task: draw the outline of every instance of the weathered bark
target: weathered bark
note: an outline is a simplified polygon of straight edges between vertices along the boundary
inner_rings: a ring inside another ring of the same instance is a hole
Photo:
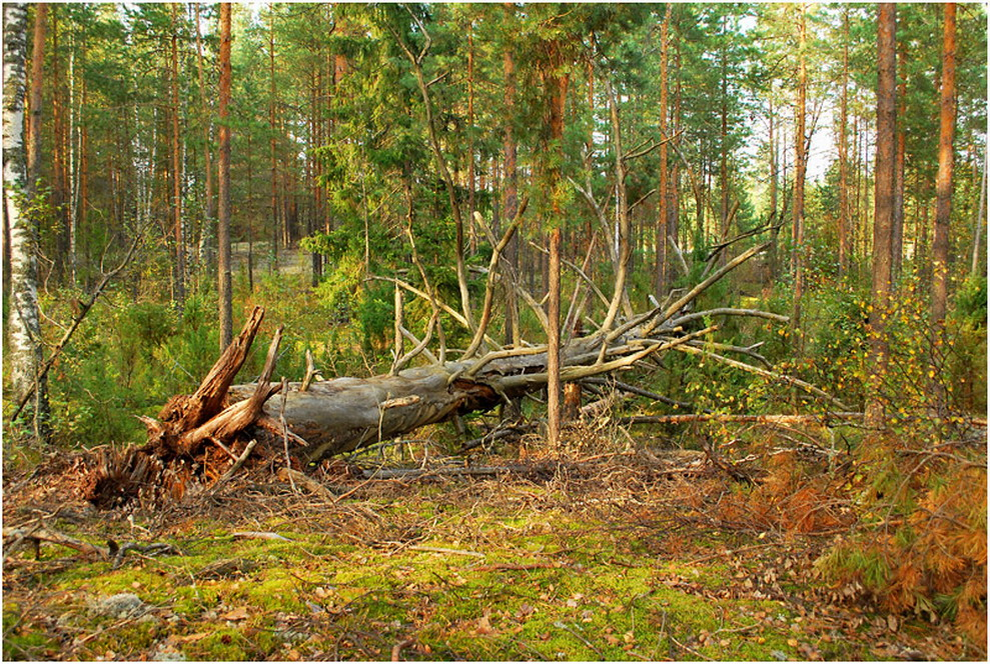
[[[265,403],[280,387],[267,383],[273,369],[279,334],[272,343],[262,376],[256,384],[230,386],[246,356],[249,346],[260,327],[263,312],[256,308],[237,339],[230,345],[193,395],[172,398],[157,419],[143,418],[149,431],[149,445],[144,449],[163,459],[197,457],[212,443],[232,457],[231,449],[253,437],[274,436],[280,446],[284,435],[290,438],[296,458],[314,461],[361,447],[472,411],[484,411],[547,386],[549,379],[548,346],[493,351],[483,356],[452,361],[434,360],[427,366],[403,370],[395,374],[362,379],[345,377],[325,381],[287,384],[283,402]],[[697,317],[736,313],[734,309],[684,313],[685,307],[707,288],[767,246],[761,245],[742,253],[670,305],[635,317],[615,327],[570,341],[560,349],[560,380],[572,382],[630,367],[645,358],[671,350],[683,350],[808,391],[847,411],[847,407],[806,383],[691,346],[691,342],[712,332],[717,326],[685,332]],[[751,312],[785,321],[787,317]],[[722,350],[735,351],[737,347],[719,346]],[[285,431],[277,422],[286,422]]]
[[[231,3],[220,3],[221,36],[219,57],[220,65],[219,136],[220,140],[219,159],[218,271],[218,289],[221,348],[226,348],[230,342],[232,334],[231,259],[230,228],[230,152],[231,130],[229,124],[229,108],[231,92]]]
[[[892,246],[895,186],[896,72],[895,38],[896,26],[895,4],[881,3],[878,21],[877,149],[875,179],[875,204],[873,246],[872,308],[869,316],[870,338],[871,395],[866,406],[867,424],[878,427],[885,419],[881,390],[888,364],[889,348],[886,327],[892,280]]]
[[[940,126],[938,160],[938,171],[936,185],[936,210],[934,234],[932,244],[932,255],[933,271],[931,317],[933,324],[937,325],[945,319],[947,304],[948,268],[949,256],[949,226],[951,211],[953,164],[954,157],[953,144],[955,125],[956,21],[956,3],[945,3],[944,8],[942,73],[940,100]]]
[[[547,365],[548,380],[547,385],[547,399],[548,441],[552,449],[556,449],[560,441],[561,408],[560,355],[560,264],[561,232],[559,228],[553,228],[550,237],[549,264],[548,340]]]

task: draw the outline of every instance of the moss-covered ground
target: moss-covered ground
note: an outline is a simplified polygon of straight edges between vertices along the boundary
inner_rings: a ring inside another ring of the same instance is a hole
[[[193,500],[157,513],[137,511],[105,515],[83,508],[48,511],[48,526],[90,541],[166,541],[183,553],[164,557],[127,556],[117,570],[108,562],[82,560],[75,551],[45,543],[40,561],[28,550],[17,553],[4,564],[3,659],[132,660],[391,660],[847,660],[925,657],[937,638],[940,657],[946,657],[945,636],[932,626],[832,603],[809,573],[817,541],[784,532],[756,533],[720,528],[691,517],[683,479],[633,479],[602,471],[579,478],[558,475],[537,481],[520,478],[353,482],[353,494],[337,502],[295,493],[284,484],[247,482],[212,499]],[[133,594],[143,603],[132,613],[107,613],[100,602],[121,592]],[[975,656],[960,641],[954,653],[961,658]]]

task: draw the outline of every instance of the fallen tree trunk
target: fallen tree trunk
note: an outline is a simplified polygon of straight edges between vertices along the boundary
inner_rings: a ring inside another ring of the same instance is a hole
[[[242,452],[251,436],[265,436],[292,445],[292,455],[303,462],[315,462],[468,413],[483,411],[544,388],[547,382],[547,346],[492,350],[480,356],[475,353],[477,343],[457,361],[441,361],[387,375],[365,378],[343,377],[317,382],[287,382],[281,399],[268,401],[282,386],[269,383],[281,331],[273,339],[264,371],[257,384],[231,385],[261,324],[264,312],[256,307],[239,335],[225,352],[192,396],[172,398],[157,420],[143,418],[149,430],[149,447],[168,454],[194,457],[212,442],[229,457],[236,458],[231,441],[240,440]],[[762,245],[742,253],[675,301],[567,343],[561,350],[561,382],[574,382],[629,368],[646,359],[672,350],[699,353],[692,343],[718,329],[717,324],[689,332],[682,325],[702,318],[684,309],[706,288],[762,249]],[[730,359],[728,364],[809,391],[844,411],[851,410],[809,384]],[[712,309],[714,315],[737,315],[737,309]],[[485,328],[477,328],[475,338],[481,341]],[[763,318],[786,318],[757,311]]]
[[[455,361],[448,361],[438,313],[441,309],[458,319],[428,286],[425,292],[395,279],[395,284],[429,301],[434,311],[424,340],[394,364],[391,374],[366,378],[343,377],[313,382],[315,371],[311,366],[302,382],[271,384],[282,328],[274,334],[263,371],[256,383],[232,385],[261,326],[264,310],[255,307],[237,338],[230,344],[193,394],[171,398],[156,419],[141,417],[149,432],[146,446],[103,457],[91,477],[87,497],[97,505],[114,506],[134,498],[158,500],[182,498],[191,482],[208,482],[218,487],[243,466],[250,468],[265,460],[277,466],[303,466],[472,412],[482,412],[545,388],[548,378],[546,345],[503,349],[486,334],[495,279],[489,278],[481,324],[459,320],[473,335],[472,345]],[[622,322],[613,320],[589,335],[570,340],[560,351],[560,381],[574,383],[628,369],[671,350],[699,354],[817,396],[839,412],[852,409],[807,383],[695,347],[697,342],[719,328],[715,325],[693,330],[685,328],[702,320],[725,315],[752,315],[786,322],[786,318],[766,312],[721,308],[697,313],[688,309],[701,292],[767,246],[761,245],[747,250],[685,292],[672,293],[665,304]],[[741,347],[718,344],[709,347],[762,359],[751,346]],[[436,357],[425,350],[435,328],[440,338],[441,347]],[[416,356],[430,357],[430,365],[400,370]],[[542,313],[534,299],[529,306]],[[281,399],[270,398],[281,391]]]

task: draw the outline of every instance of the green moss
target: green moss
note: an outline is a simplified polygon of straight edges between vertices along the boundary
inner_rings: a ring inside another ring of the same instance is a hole
[[[219,628],[203,639],[183,645],[182,651],[188,660],[223,661],[244,661],[254,659],[252,652],[256,649],[251,642],[241,630],[233,628]]]
[[[3,657],[5,661],[17,660],[21,661],[30,660],[49,659],[58,650],[59,642],[43,633],[34,631],[23,631],[19,633],[13,633],[6,636],[3,642]]]

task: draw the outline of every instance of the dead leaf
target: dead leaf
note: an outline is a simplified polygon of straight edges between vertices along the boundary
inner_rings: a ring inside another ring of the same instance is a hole
[[[247,607],[240,607],[220,616],[224,619],[234,621],[243,620],[247,619],[249,615]]]
[[[896,616],[892,615],[887,615],[887,625],[890,631],[894,632],[898,631],[899,624]]]
[[[191,643],[202,639],[210,635],[210,634],[206,632],[197,633],[186,635],[170,635],[167,640],[172,643]]]

